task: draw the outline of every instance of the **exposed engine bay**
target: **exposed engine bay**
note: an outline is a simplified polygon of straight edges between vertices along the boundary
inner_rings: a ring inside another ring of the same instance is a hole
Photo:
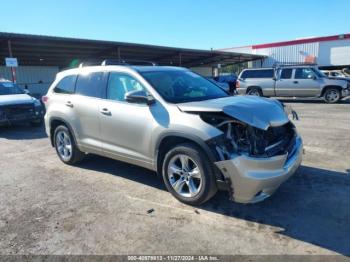
[[[274,127],[270,127],[266,130],[260,129],[247,124],[232,117],[228,116],[224,113],[220,112],[204,113],[204,112],[200,114],[202,120],[214,126],[222,131],[224,134],[209,141],[209,145],[217,155],[219,160],[227,160],[232,158],[236,155],[240,155],[244,154],[251,157],[263,158],[290,153],[295,143],[296,132],[294,125],[290,122],[280,126]]]

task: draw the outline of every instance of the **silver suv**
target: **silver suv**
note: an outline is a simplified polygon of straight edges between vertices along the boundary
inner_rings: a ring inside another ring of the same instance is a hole
[[[276,100],[250,96],[242,97],[233,97],[208,80],[184,68],[153,66],[134,66],[108,65],[85,67],[60,72],[43,100],[47,110],[45,117],[46,131],[61,160],[67,164],[77,163],[88,153],[97,154],[153,170],[162,176],[167,189],[179,200],[188,204],[197,205],[209,200],[219,189],[228,190],[233,200],[243,203],[252,203],[260,201],[268,197],[278,188],[280,184],[292,175],[301,163],[302,149],[302,141],[284,110],[283,105]]]
[[[236,83],[236,88],[239,94],[247,94],[251,95],[273,97],[271,96],[284,97],[323,97],[327,103],[336,103],[343,97],[350,95],[350,81],[339,79],[332,79],[328,77],[314,66],[306,65],[299,65],[297,66],[287,66],[271,68],[251,69],[247,69],[242,71]]]

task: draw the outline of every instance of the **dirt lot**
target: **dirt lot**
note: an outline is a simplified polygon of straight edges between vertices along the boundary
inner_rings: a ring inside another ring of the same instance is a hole
[[[78,166],[66,166],[59,161],[42,128],[33,128],[21,126],[0,129],[0,254],[7,254],[209,254],[350,254],[350,99],[340,104],[330,105],[317,101],[304,101],[284,100],[299,113],[300,119],[296,124],[304,140],[306,152],[302,166],[294,177],[284,184],[273,197],[259,204],[243,205],[230,202],[224,192],[219,194],[205,205],[196,208],[181,204],[166,192],[162,182],[150,171],[93,155]]]

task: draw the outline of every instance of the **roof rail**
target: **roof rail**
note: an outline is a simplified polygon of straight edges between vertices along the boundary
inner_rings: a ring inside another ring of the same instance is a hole
[[[100,61],[94,60],[87,60],[89,61],[81,62],[78,67],[80,68],[82,67],[91,66],[95,66],[100,65]]]
[[[318,66],[318,64],[316,63],[312,63],[298,62],[282,63],[277,62],[273,64],[272,67],[280,67],[297,66]]]
[[[101,64],[102,66],[111,65],[135,65],[154,66],[158,65],[154,62],[141,60],[128,60],[110,59],[105,59]]]
[[[80,68],[88,66],[96,66],[103,65],[101,66],[113,65],[132,66],[132,65],[149,66],[157,66],[157,64],[153,62],[149,61],[139,60],[127,60],[111,59],[107,59],[102,61],[100,60],[90,60],[80,63],[78,67]]]

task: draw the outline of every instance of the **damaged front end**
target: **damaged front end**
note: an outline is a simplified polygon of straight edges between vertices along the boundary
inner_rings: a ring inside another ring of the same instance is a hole
[[[278,188],[280,184],[291,176],[295,171],[301,162],[302,142],[296,131],[295,126],[289,121],[280,125],[270,126],[265,129],[258,128],[220,112],[209,113],[203,112],[200,115],[202,120],[222,131],[222,135],[212,139],[207,142],[219,161],[215,163],[221,172],[229,186],[233,200],[237,202],[246,203],[253,203],[261,201],[268,197]]]
[[[261,201],[269,196],[278,188],[280,184],[291,176],[300,165],[302,156],[302,141],[288,115],[287,108],[277,100],[252,96],[236,96],[218,99],[179,104],[180,111],[198,114],[202,120],[222,133],[206,142],[216,157],[215,165],[219,170],[230,190],[231,196],[234,201],[242,203],[253,203]],[[297,114],[292,113],[293,117]]]
[[[259,158],[270,157],[281,154],[290,153],[295,142],[296,134],[297,134],[294,126],[290,121],[281,126],[269,127],[266,131],[249,125],[241,121],[237,120],[222,113],[202,113],[201,116],[202,120],[221,130],[224,133],[220,136],[208,141],[209,146],[215,149],[216,154],[221,161],[230,159],[238,155],[242,155],[243,154],[250,157],[255,157]]]

